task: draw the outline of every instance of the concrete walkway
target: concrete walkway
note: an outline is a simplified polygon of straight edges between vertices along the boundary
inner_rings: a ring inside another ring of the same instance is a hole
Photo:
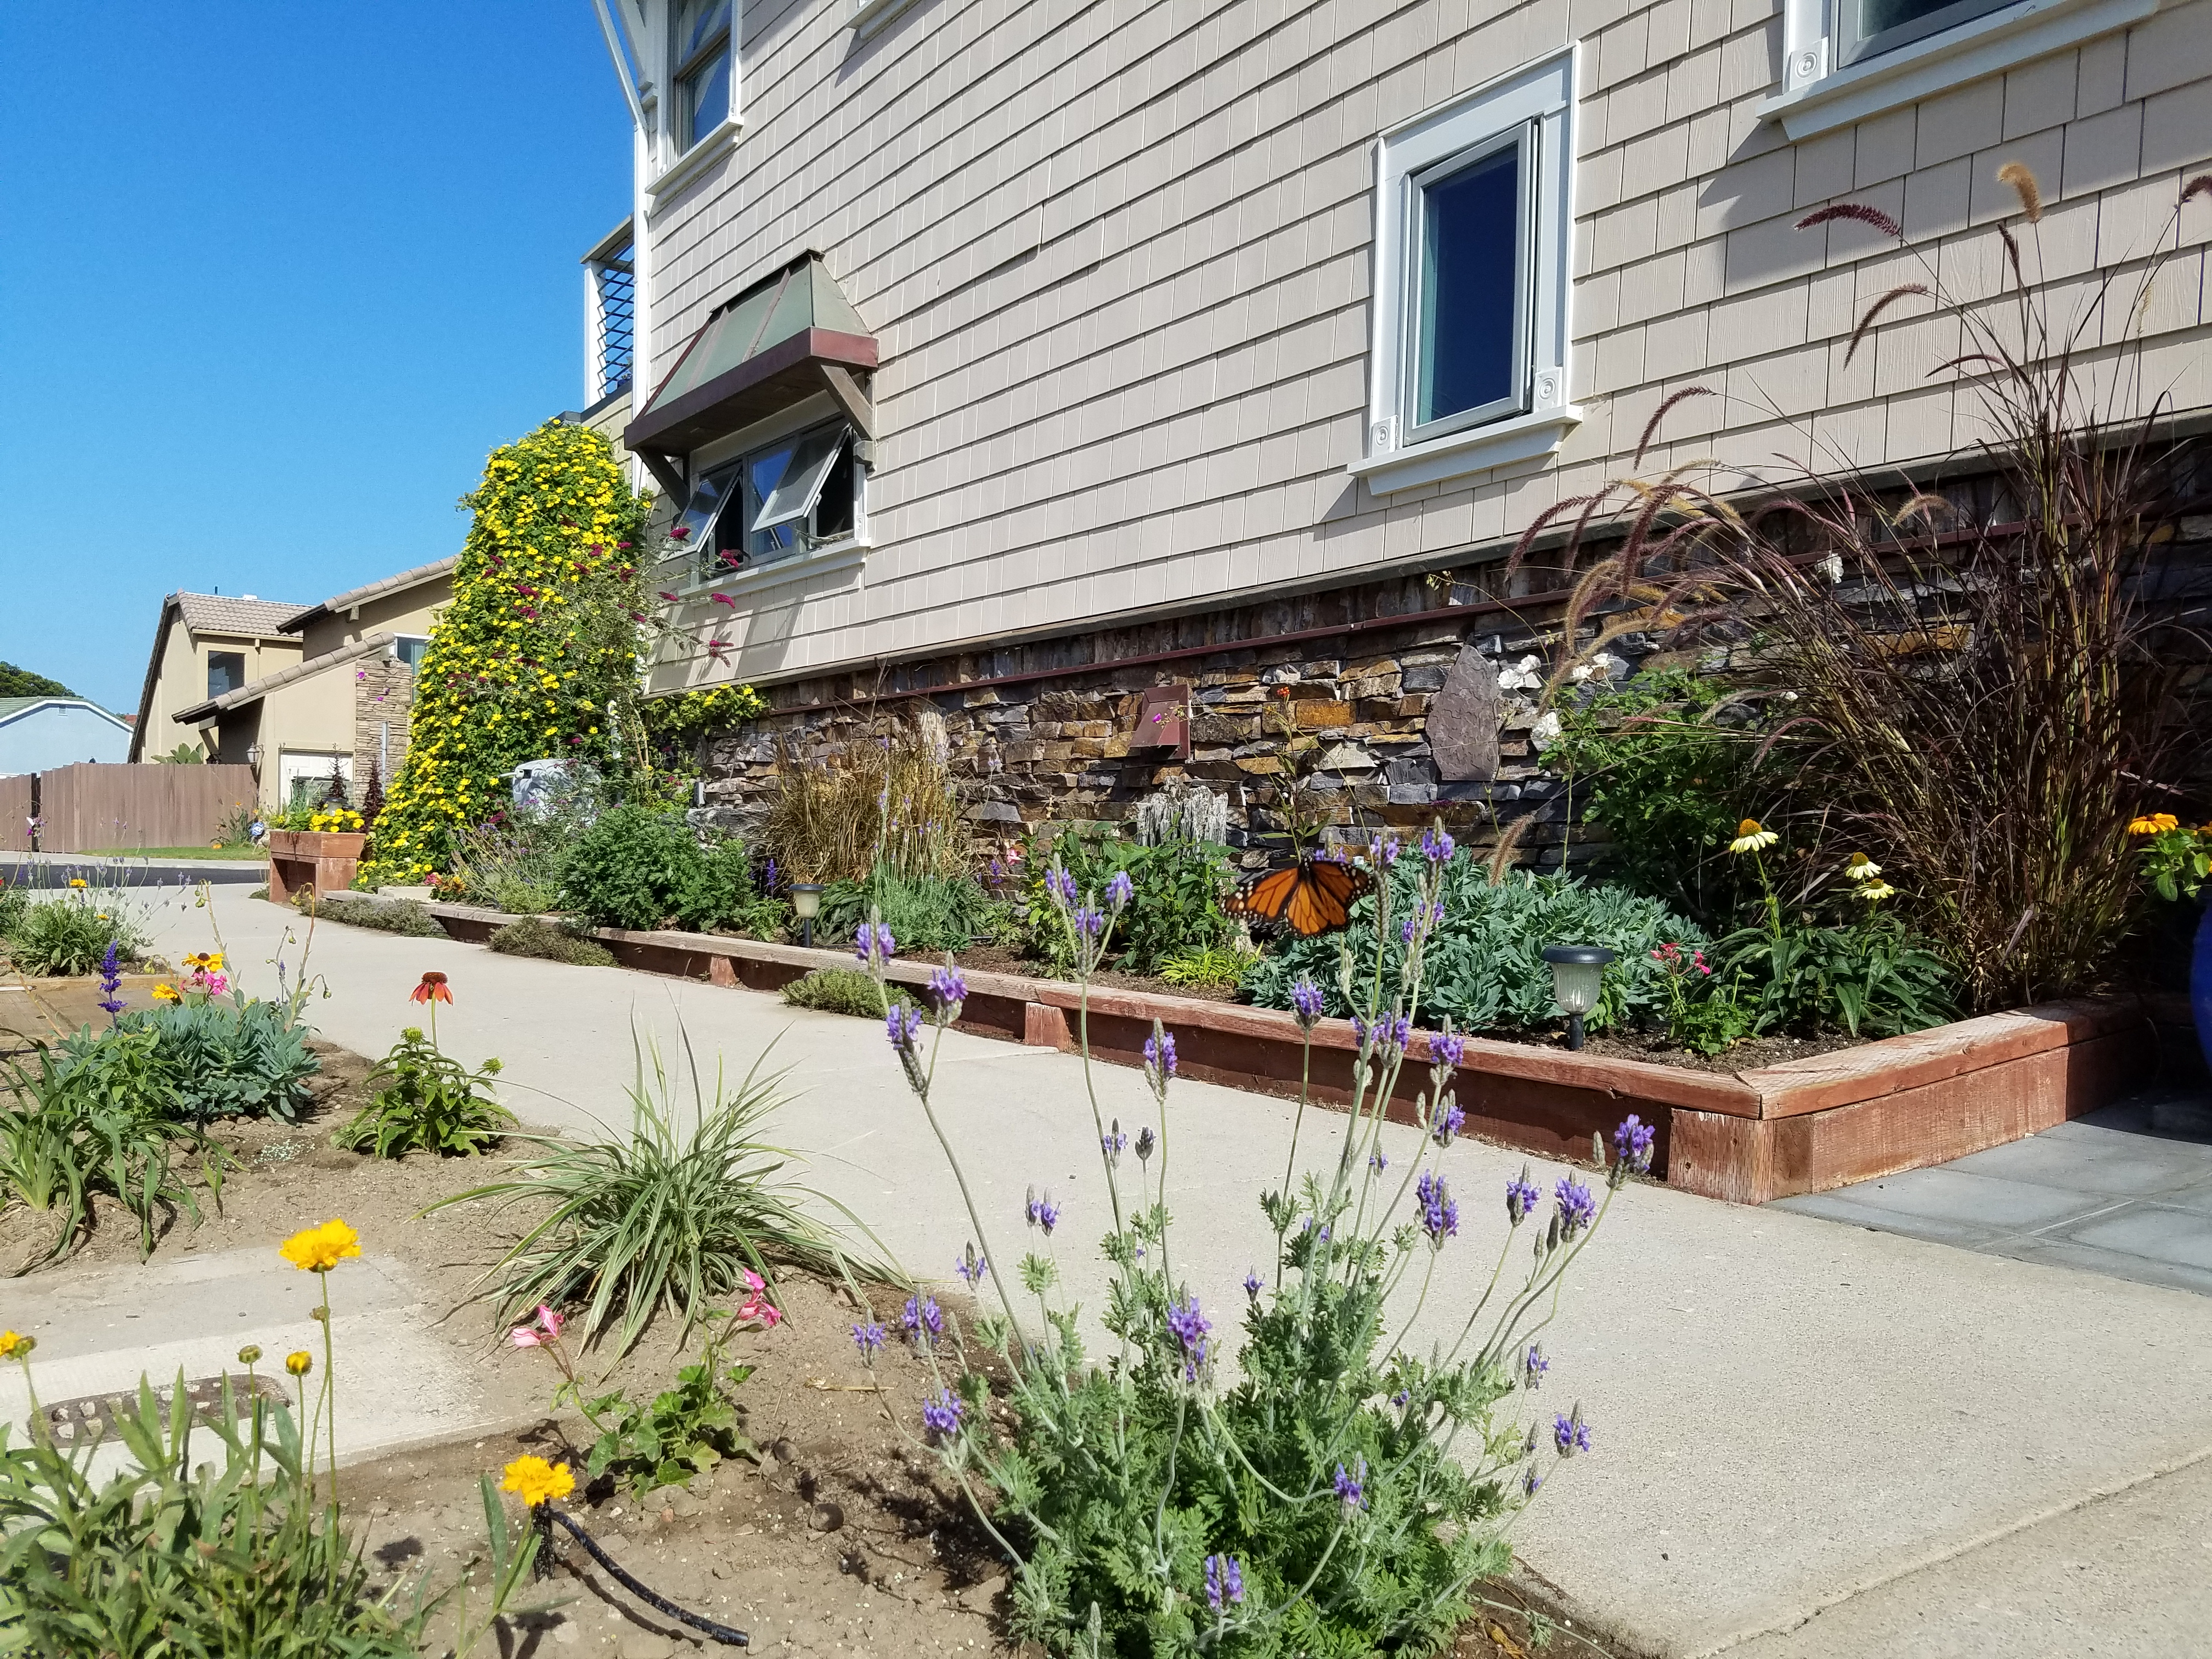
[[[2166,1091],[2136,1098],[2034,1135],[1939,1165],[1901,1173],[1825,1193],[1778,1200],[1776,1208],[1968,1249],[2212,1294],[2212,1102],[2201,1092]]]
[[[1583,1401],[1596,1449],[1559,1472],[1516,1534],[1524,1561],[1626,1647],[1672,1656],[1738,1650],[1765,1659],[1892,1651],[1932,1655],[2202,1651],[2212,1620],[2205,1598],[2212,1421],[2212,1298],[1768,1209],[1741,1208],[1642,1185],[1622,1193],[1545,1344],[1554,1360],[1541,1411]],[[467,1060],[501,1057],[511,1103],[529,1120],[585,1130],[625,1117],[634,1030],[673,1055],[685,1031],[702,1062],[792,1067],[775,1133],[809,1158],[808,1179],[861,1212],[913,1272],[945,1276],[971,1231],[942,1156],[872,1024],[793,1011],[759,994],[497,957],[479,948],[323,924],[308,968],[331,992],[309,1014],[333,1041],[375,1054],[421,1013],[406,996],[424,968],[447,972],[457,1002],[439,1021],[448,1049]],[[938,1091],[1001,1262],[1029,1247],[1018,1218],[1026,1187],[1050,1187],[1066,1212],[1055,1246],[1078,1297],[1097,1307],[1105,1200],[1079,1060],[952,1034],[939,1061]],[[1233,1322],[1246,1267],[1266,1260],[1256,1193],[1281,1180],[1288,1103],[1195,1083],[1171,1096],[1167,1180],[1176,1270],[1218,1317]],[[1465,1218],[1413,1337],[1417,1347],[1457,1332],[1507,1231],[1498,1195],[1521,1157],[1462,1142],[1447,1158]],[[157,918],[171,955],[210,945],[216,921],[250,990],[273,991],[272,957],[297,920],[281,908],[219,891],[211,915],[185,903]],[[1137,1074],[1102,1067],[1099,1096],[1127,1129],[1154,1120]],[[1310,1114],[1302,1161],[1329,1161],[1340,1116]]]

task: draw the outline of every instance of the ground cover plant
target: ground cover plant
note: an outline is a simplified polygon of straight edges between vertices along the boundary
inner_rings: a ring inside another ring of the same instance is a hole
[[[869,974],[860,969],[817,969],[783,986],[781,994],[783,1000],[792,1006],[856,1017],[878,1018],[884,1017],[885,996],[902,1006],[919,1006],[902,987],[880,988]]]
[[[779,1078],[750,1071],[732,1088],[718,1071],[709,1082],[686,1044],[684,1080],[672,1077],[657,1049],[640,1046],[629,1130],[584,1146],[545,1136],[515,1136],[539,1150],[514,1178],[474,1188],[431,1207],[489,1200],[495,1210],[525,1205],[539,1213],[485,1279],[501,1319],[513,1321],[537,1305],[581,1304],[582,1334],[588,1343],[612,1330],[617,1356],[634,1346],[651,1316],[663,1310],[680,1316],[687,1333],[751,1273],[772,1278],[779,1261],[839,1274],[856,1266],[868,1277],[888,1277],[888,1270],[854,1256],[835,1233],[800,1206],[803,1200],[830,1206],[866,1237],[866,1229],[842,1205],[783,1177],[793,1155],[759,1137],[779,1098]]]
[[[526,916],[495,931],[488,941],[489,948],[498,953],[556,961],[572,965],[613,966],[614,954],[597,941],[539,916]]]
[[[1450,1088],[1460,1043],[1447,1028],[1427,1038],[1436,1061],[1416,1109],[1432,1132],[1403,1169],[1382,1156],[1379,1127],[1410,1046],[1453,847],[1436,830],[1355,931],[1357,958],[1340,977],[1362,991],[1353,1099],[1329,1173],[1293,1186],[1301,1101],[1283,1187],[1258,1196],[1274,1256],[1243,1282],[1244,1340],[1232,1375],[1218,1332],[1234,1294],[1178,1279],[1164,1175],[1176,1143],[1174,1036],[1156,1025],[1145,1060],[1158,1118],[1130,1134],[1091,1104],[1107,1206],[1109,1362],[1091,1359],[1048,1248],[1063,1207],[1032,1188],[1024,1220],[1043,1243],[1009,1270],[946,1133],[933,1085],[937,1047],[966,994],[957,969],[933,976],[933,1015],[893,1010],[886,1023],[896,1060],[950,1160],[975,1233],[961,1275],[997,1304],[968,1328],[932,1298],[909,1301],[902,1328],[936,1380],[920,1408],[923,1432],[1013,1569],[1014,1631],[1057,1653],[1287,1655],[1436,1652],[1510,1557],[1506,1521],[1594,1437],[1579,1404],[1525,1425],[1510,1420],[1550,1368],[1536,1338],[1620,1184],[1650,1164],[1653,1132],[1632,1117],[1618,1131],[1603,1195],[1571,1172],[1545,1197],[1525,1170],[1504,1191],[1504,1254],[1534,1234],[1526,1277],[1499,1271],[1455,1342],[1419,1357],[1387,1332],[1384,1301],[1399,1285],[1419,1285],[1410,1323],[1462,1225],[1447,1158],[1461,1115]],[[1127,889],[1085,890],[1055,866],[1048,888],[1086,995],[1077,1028],[1087,1054],[1087,990]],[[1294,1006],[1310,1041],[1326,994],[1310,978],[1297,981]],[[1013,1380],[1000,1413],[976,1361],[980,1347]],[[893,1339],[880,1324],[854,1328],[864,1357]],[[1370,857],[1388,868],[1399,849],[1378,840]]]
[[[708,931],[743,915],[757,896],[743,843],[735,837],[716,836],[705,843],[678,811],[641,803],[626,803],[609,808],[578,836],[562,862],[562,895],[571,908],[597,925],[640,930],[656,928],[672,921],[691,931]]]
[[[321,919],[341,922],[346,925],[411,937],[441,939],[450,937],[423,905],[410,900],[356,897],[323,906],[315,898],[311,889],[303,889],[297,902],[303,910],[313,908]]]

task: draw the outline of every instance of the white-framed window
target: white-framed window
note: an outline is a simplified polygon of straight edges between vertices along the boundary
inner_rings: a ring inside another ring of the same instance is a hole
[[[2125,28],[2156,12],[2160,0],[1784,0],[1784,52],[1782,88],[1759,112],[1778,121],[1793,141],[1830,131]]]
[[[1571,47],[1382,134],[1376,149],[1375,279],[1368,455],[1352,468],[1380,492],[1489,470],[1549,451],[1580,417],[1565,402],[1576,50]]]
[[[391,654],[410,670],[419,670],[427,651],[429,637],[403,635],[394,637]]]
[[[836,421],[785,434],[701,472],[694,480],[676,526],[691,553],[692,579],[705,583],[856,538],[862,531],[866,470],[856,455],[855,434],[849,423]]]
[[[673,134],[677,153],[685,154],[720,130],[732,115],[733,27],[734,0],[673,0],[670,83],[673,90]]]

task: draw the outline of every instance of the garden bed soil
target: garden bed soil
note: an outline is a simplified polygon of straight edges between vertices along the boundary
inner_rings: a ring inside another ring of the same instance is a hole
[[[775,1331],[742,1334],[729,1357],[757,1369],[738,1394],[760,1462],[732,1461],[685,1486],[640,1498],[599,1482],[563,1504],[627,1571],[687,1609],[748,1632],[755,1650],[808,1656],[1040,1655],[1034,1644],[1013,1645],[1004,1630],[1006,1568],[930,1455],[908,1437],[927,1373],[896,1344],[882,1352],[872,1376],[860,1362],[848,1330],[861,1315],[844,1289],[803,1274],[785,1274],[775,1293],[787,1318]],[[242,1163],[226,1180],[219,1213],[204,1194],[202,1223],[179,1217],[156,1241],[155,1256],[276,1246],[308,1221],[338,1215],[356,1229],[367,1250],[398,1257],[453,1313],[434,1328],[471,1370],[501,1430],[380,1457],[345,1469],[341,1491],[378,1590],[426,1577],[433,1595],[468,1575],[483,1584],[484,1534],[477,1479],[527,1452],[580,1465],[591,1432],[575,1413],[549,1409],[557,1374],[547,1356],[514,1348],[471,1291],[479,1273],[522,1231],[528,1217],[465,1205],[423,1218],[424,1205],[507,1175],[523,1145],[476,1158],[375,1160],[331,1147],[328,1138],[366,1103],[367,1060],[319,1040],[313,1103],[300,1122],[231,1121],[216,1136]],[[642,1603],[566,1541],[558,1568],[483,1652],[658,1659],[702,1650],[695,1634]],[[620,1363],[606,1350],[582,1356],[585,1379],[648,1400],[695,1351],[663,1317]],[[91,1237],[38,1277],[107,1270],[137,1260],[137,1232],[129,1215],[102,1201]],[[1527,1621],[1502,1611],[1472,1620],[1452,1650],[1455,1659],[1522,1659],[1529,1648]],[[0,1259],[10,1268],[51,1237],[18,1208],[0,1219]],[[422,1653],[449,1651],[457,1608],[451,1604],[433,1620]],[[894,1326],[900,1295],[880,1286],[868,1293],[872,1316]],[[1507,1585],[1498,1600],[1543,1606],[1534,1589]],[[900,1409],[907,1432],[886,1418],[885,1405]]]

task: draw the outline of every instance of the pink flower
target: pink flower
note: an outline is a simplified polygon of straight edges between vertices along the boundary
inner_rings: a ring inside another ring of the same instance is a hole
[[[726,606],[734,610],[736,606],[736,601],[729,596],[717,593],[712,596],[712,602]]]
[[[546,1304],[540,1304],[537,1311],[536,1329],[528,1325],[515,1328],[511,1334],[510,1340],[516,1347],[529,1347],[546,1345],[558,1339],[566,1320]]]
[[[744,1270],[743,1276],[750,1290],[747,1297],[735,1311],[738,1320],[757,1322],[767,1328],[774,1328],[783,1316],[781,1311],[765,1300],[765,1284],[758,1275],[749,1270]]]

